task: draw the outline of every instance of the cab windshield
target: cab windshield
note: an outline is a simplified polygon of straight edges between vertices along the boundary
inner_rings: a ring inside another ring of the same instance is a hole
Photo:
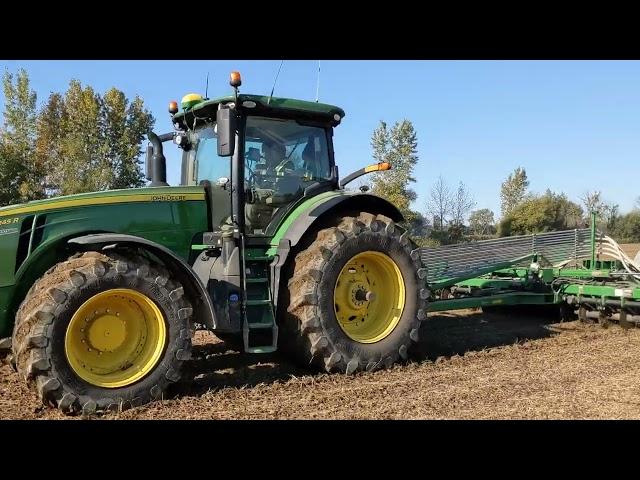
[[[303,196],[305,189],[315,184],[331,180],[331,168],[329,158],[327,133],[325,128],[301,124],[294,120],[251,116],[247,118],[244,149],[245,155],[245,187],[250,193],[246,211],[246,224],[250,232],[261,233],[273,217],[277,210],[286,206]]]
[[[325,128],[303,125],[294,120],[289,120],[259,117],[248,117],[246,126],[245,147],[245,177],[252,185],[259,181],[258,175],[295,176],[300,180],[301,184],[329,180],[331,176]]]

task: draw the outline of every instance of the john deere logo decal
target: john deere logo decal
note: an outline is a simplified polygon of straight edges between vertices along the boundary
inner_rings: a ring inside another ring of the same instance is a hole
[[[174,195],[166,194],[164,195],[153,195],[151,198],[152,201],[164,202],[167,201],[185,201],[187,196],[183,195]]]

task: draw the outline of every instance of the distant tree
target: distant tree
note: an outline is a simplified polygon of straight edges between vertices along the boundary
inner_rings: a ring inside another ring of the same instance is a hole
[[[609,231],[615,228],[619,213],[619,205],[607,202],[604,200],[600,191],[588,191],[580,198],[585,207],[586,223],[590,223],[590,213],[595,211],[597,218],[597,227],[604,230]]]
[[[500,236],[529,234],[575,228],[583,225],[583,210],[579,205],[569,200],[564,193],[557,194],[548,190],[544,195],[527,198],[511,211],[512,212],[501,220],[498,231]]]
[[[426,203],[426,210],[433,219],[433,228],[437,231],[443,231],[452,211],[453,205],[453,198],[454,196],[450,188],[442,176],[440,175],[433,186],[431,188]]]
[[[608,203],[604,205],[602,216],[604,225],[607,230],[608,231],[614,228],[619,216],[619,204]]]
[[[37,150],[44,162],[56,166],[47,178],[51,192],[55,194],[67,194],[142,186],[144,182],[140,162],[141,144],[147,130],[153,126],[154,120],[138,96],[131,103],[119,89],[111,88],[102,97],[89,86],[85,87],[77,80],[72,80],[64,96],[57,93],[52,94],[38,117],[38,131]]]
[[[130,104],[122,91],[115,88],[110,88],[101,99],[100,116],[104,130],[102,139],[106,156],[111,168],[111,179],[108,186],[113,189],[120,188],[138,187],[144,185],[144,180],[139,159],[141,152],[141,144],[146,132],[152,128],[154,121],[149,111],[145,109],[142,99],[136,96]]]
[[[63,161],[57,176],[57,183],[61,194],[72,194],[84,192],[104,190],[108,188],[111,180],[111,168],[101,133],[100,102],[99,95],[89,86],[83,87],[79,81],[72,79],[64,97],[64,112],[62,126],[63,136],[60,144]]]
[[[471,193],[463,182],[459,182],[458,188],[452,197],[451,206],[451,221],[452,225],[460,226],[464,225],[468,215],[471,210],[476,204]]]
[[[103,96],[76,80],[72,80],[64,94],[53,92],[39,112],[36,107],[37,94],[31,89],[27,72],[21,68],[15,75],[5,71],[2,81],[4,97],[3,127],[0,131],[0,205],[12,204],[55,195],[143,186],[144,182],[140,161],[142,141],[147,131],[153,127],[154,119],[139,96],[130,101],[119,89],[111,88]]]
[[[601,191],[588,191],[580,198],[585,208],[587,215],[594,211],[599,217],[603,214],[606,207],[605,203],[602,198]]]
[[[8,71],[4,73],[2,81],[5,101],[4,110],[4,127],[0,133],[0,143],[1,147],[0,160],[0,204],[7,204],[17,203],[45,197],[43,181],[44,169],[37,161],[35,154],[36,116],[36,93],[31,89],[28,75],[26,71],[21,68],[15,76]]]
[[[469,219],[469,225],[474,234],[479,235],[487,235],[491,230],[495,223],[494,214],[490,209],[485,208],[471,212]]]
[[[526,172],[524,168],[518,167],[507,178],[502,184],[501,189],[501,208],[502,216],[505,217],[526,198],[527,189],[529,185],[529,183]]]
[[[411,202],[417,198],[416,192],[409,187],[416,181],[413,175],[413,170],[418,161],[417,148],[417,135],[412,123],[406,119],[396,123],[390,130],[382,120],[373,133],[371,143],[374,158],[379,162],[389,162],[392,166],[391,170],[373,174],[371,180],[371,192],[387,199],[397,207],[403,215],[410,230],[414,233],[422,228],[423,219],[419,212],[414,211],[410,208]]]
[[[57,183],[59,171],[64,163],[65,159],[62,153],[62,140],[64,137],[63,124],[65,112],[63,96],[58,93],[52,93],[47,102],[39,113],[37,120],[36,155],[38,159],[38,163],[46,167],[44,179],[45,188],[47,195],[55,195],[59,193],[59,189]]]
[[[636,200],[636,207],[639,208],[640,208],[640,195]]]
[[[609,235],[619,242],[624,243],[633,243],[640,242],[640,210],[635,210],[627,214],[618,217],[613,228],[610,228]]]

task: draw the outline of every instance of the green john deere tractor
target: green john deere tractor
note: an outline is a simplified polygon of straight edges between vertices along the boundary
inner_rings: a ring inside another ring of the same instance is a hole
[[[74,195],[0,208],[0,338],[12,364],[44,402],[68,413],[122,409],[161,398],[169,385],[182,379],[184,365],[191,355],[191,340],[196,329],[208,329],[227,342],[241,345],[245,352],[259,354],[281,349],[301,364],[329,372],[353,372],[387,367],[406,357],[409,348],[418,338],[419,322],[426,317],[426,292],[418,251],[401,226],[401,213],[388,201],[365,192],[346,192],[343,185],[365,173],[391,168],[387,163],[369,166],[339,181],[332,143],[333,130],[345,116],[339,107],[313,102],[239,94],[240,76],[235,71],[231,76],[232,96],[209,100],[193,94],[183,98],[180,112],[175,101],[169,105],[175,131],[164,135],[148,134],[147,171],[150,187]],[[171,140],[183,151],[181,186],[168,187],[162,143]]]

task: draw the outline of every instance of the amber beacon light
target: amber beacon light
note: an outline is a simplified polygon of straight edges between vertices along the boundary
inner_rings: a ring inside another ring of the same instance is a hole
[[[242,82],[240,72],[236,71],[234,71],[230,73],[230,85],[235,88],[241,86]]]

